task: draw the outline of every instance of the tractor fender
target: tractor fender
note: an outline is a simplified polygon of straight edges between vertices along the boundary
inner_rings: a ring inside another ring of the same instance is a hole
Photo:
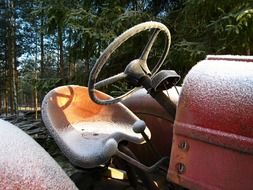
[[[32,138],[17,127],[10,123],[6,121],[0,119],[0,185],[1,189],[24,189],[29,190],[33,189],[45,190],[49,189],[62,190],[72,190],[77,189],[75,185],[51,156],[36,142]]]

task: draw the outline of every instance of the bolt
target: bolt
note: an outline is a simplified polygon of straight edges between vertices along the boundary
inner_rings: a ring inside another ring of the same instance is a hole
[[[188,145],[187,141],[183,140],[185,141],[181,141],[178,146],[181,150],[186,151],[190,150],[189,149],[189,143]]]
[[[186,168],[184,164],[182,163],[177,163],[176,165],[176,169],[179,174],[181,174],[185,173]]]

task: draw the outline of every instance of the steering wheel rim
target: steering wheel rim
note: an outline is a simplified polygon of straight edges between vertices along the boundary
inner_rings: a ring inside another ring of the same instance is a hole
[[[116,103],[121,101],[126,98],[141,87],[136,87],[124,94],[120,96],[111,99],[103,100],[96,97],[95,92],[96,91],[95,87],[107,85],[127,77],[127,74],[123,72],[117,75],[115,75],[97,83],[96,84],[96,80],[101,70],[113,52],[119,47],[126,41],[130,38],[139,33],[151,29],[156,29],[148,43],[142,53],[140,59],[147,59],[154,42],[160,31],[166,34],[166,42],[163,53],[157,64],[155,65],[150,74],[154,75],[160,68],[164,62],[168,54],[171,42],[171,37],[170,32],[167,27],[163,24],[158,22],[152,21],[141,23],[132,27],[124,32],[116,38],[109,45],[103,52],[97,60],[90,73],[89,77],[88,86],[88,90],[90,98],[97,104],[106,105]],[[146,68],[149,72],[149,70],[146,64]]]

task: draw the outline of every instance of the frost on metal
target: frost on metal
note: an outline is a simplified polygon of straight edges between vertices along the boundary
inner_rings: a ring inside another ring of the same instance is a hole
[[[189,73],[185,79],[184,82],[180,99],[180,116],[179,120],[184,120],[183,117],[189,118],[190,124],[201,126],[211,129],[222,131],[232,134],[253,138],[253,63],[230,60],[204,60],[197,64]]]
[[[2,189],[9,189],[13,190],[17,189],[34,190],[34,189],[43,190],[53,189],[58,190],[68,190],[77,189],[73,182],[69,178],[55,161],[49,155],[46,151],[29,136],[15,126],[5,121],[1,120],[0,121],[0,187]]]

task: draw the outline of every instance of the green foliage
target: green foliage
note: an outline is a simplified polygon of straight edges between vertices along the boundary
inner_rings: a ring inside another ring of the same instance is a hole
[[[167,67],[168,66],[177,70],[184,76],[190,68],[200,60],[205,58],[206,54],[231,54],[250,55],[252,51],[253,22],[252,17],[253,9],[252,11],[253,4],[252,0],[239,1],[231,0],[224,1],[208,0],[186,0],[181,7],[169,14],[166,21],[172,32],[173,39],[170,57]]]
[[[29,94],[30,91],[36,88],[43,94],[61,83],[60,66],[59,39],[63,42],[63,48],[64,70],[66,74],[66,84],[74,84],[87,85],[88,76],[92,67],[101,53],[116,36],[136,24],[150,20],[160,21],[167,25],[172,34],[172,47],[164,68],[171,68],[185,76],[191,67],[208,54],[241,54],[248,55],[252,54],[253,44],[253,0],[240,1],[230,0],[223,1],[209,0],[195,0],[145,1],[139,0],[135,1],[127,0],[122,1],[104,0],[37,0],[29,1],[17,0],[15,9],[16,13],[16,53],[20,80],[25,93]],[[148,39],[147,33],[142,33],[125,43],[112,56],[108,63],[107,68],[101,77],[122,71],[123,65],[139,56]],[[0,20],[2,24],[0,28],[0,81],[4,82],[6,71],[6,46],[5,42],[7,23],[6,11],[0,11]],[[149,63],[155,64],[163,49],[163,42],[161,38],[155,45],[154,51],[150,54]],[[41,62],[43,56],[44,66],[44,73],[42,73]],[[125,83],[119,84],[122,89],[128,89]],[[120,90],[111,88],[112,93],[117,94]],[[59,33],[63,35],[59,38]],[[44,55],[40,53],[44,50]]]

